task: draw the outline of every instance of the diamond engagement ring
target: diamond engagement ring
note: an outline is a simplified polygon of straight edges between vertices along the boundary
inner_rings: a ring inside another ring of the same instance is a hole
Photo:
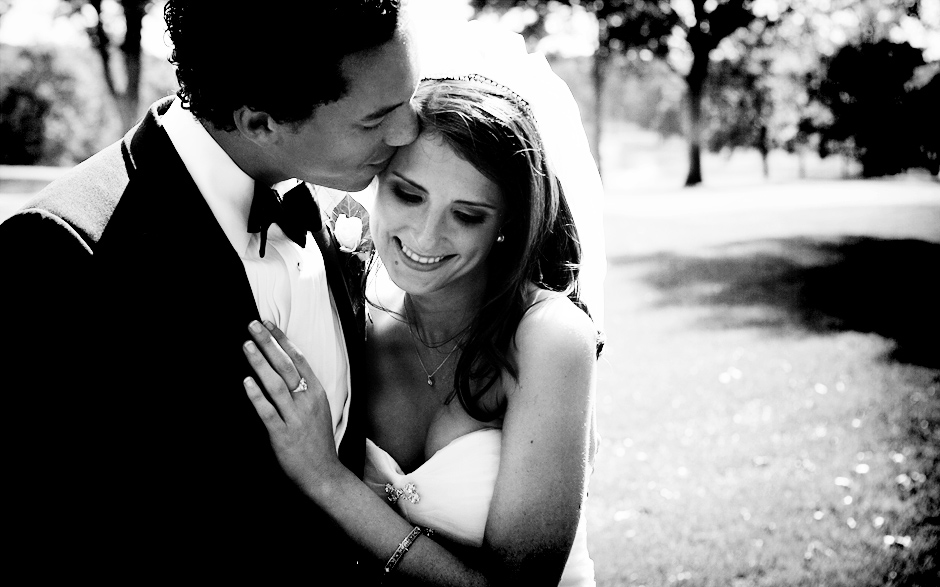
[[[297,393],[306,391],[308,389],[308,385],[304,377],[302,377],[298,385],[295,389],[291,390],[291,393]]]

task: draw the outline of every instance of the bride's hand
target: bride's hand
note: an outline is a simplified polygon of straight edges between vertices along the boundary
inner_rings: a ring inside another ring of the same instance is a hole
[[[318,484],[326,483],[335,467],[342,467],[338,459],[334,440],[331,412],[325,392],[300,350],[276,327],[254,321],[248,326],[253,341],[245,342],[243,349],[259,380],[273,403],[266,397],[254,378],[248,377],[243,382],[249,397],[267,429],[276,455],[284,471],[306,491],[316,490]],[[303,390],[303,380],[307,388]]]

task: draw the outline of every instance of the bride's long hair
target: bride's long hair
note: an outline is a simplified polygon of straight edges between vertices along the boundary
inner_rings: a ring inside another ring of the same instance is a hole
[[[546,157],[535,120],[526,102],[508,88],[477,76],[466,79],[431,79],[422,81],[414,98],[422,131],[439,136],[460,156],[500,187],[508,212],[501,229],[504,240],[494,246],[487,260],[488,278],[482,305],[465,340],[455,372],[453,393],[469,415],[479,420],[490,421],[501,416],[505,408],[480,400],[505,372],[515,379],[519,373],[508,352],[518,326],[528,307],[530,283],[551,291],[566,292],[570,299],[590,316],[578,293],[578,278],[581,255],[577,231],[560,183]]]

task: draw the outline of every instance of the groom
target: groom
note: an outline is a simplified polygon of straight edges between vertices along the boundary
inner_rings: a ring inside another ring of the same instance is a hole
[[[312,581],[355,566],[355,554],[340,531],[291,484],[274,459],[264,427],[245,394],[241,381],[252,373],[242,351],[251,320],[270,320],[298,343],[330,397],[340,458],[361,475],[364,446],[359,391],[360,341],[332,236],[299,180],[351,192],[365,189],[398,148],[414,140],[418,124],[409,103],[418,79],[398,0],[168,1],[165,15],[181,88],[176,98],[159,100],[127,135],[43,190],[35,201],[0,226],[2,299],[8,330],[2,382],[8,435],[6,536],[18,544],[6,559],[39,572],[94,573],[204,571],[215,577],[263,570],[281,578],[295,562]],[[279,201],[300,201],[300,212],[282,209]]]

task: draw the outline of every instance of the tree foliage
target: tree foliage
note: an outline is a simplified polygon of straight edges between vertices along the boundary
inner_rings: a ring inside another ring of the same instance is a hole
[[[806,114],[808,99],[805,86],[807,72],[814,70],[819,54],[806,46],[807,38],[804,26],[793,26],[793,3],[775,18],[757,17],[725,40],[721,57],[713,60],[705,94],[706,123],[705,140],[710,151],[751,147],[761,153],[765,178],[769,175],[768,155],[772,149],[783,148],[790,152],[799,150],[807,138],[800,131],[799,122]],[[801,14],[798,22],[804,22]]]
[[[545,33],[545,22],[551,12],[561,6],[579,6],[596,17],[599,24],[598,35],[599,52],[602,56],[625,51],[631,48],[645,48],[660,56],[665,56],[668,51],[667,41],[678,21],[678,17],[667,0],[610,0],[591,2],[575,0],[471,0],[470,5],[478,12],[486,10],[504,12],[512,8],[528,8],[536,14],[536,19],[521,32],[526,37],[542,37]]]
[[[863,175],[869,177],[895,174],[911,168],[925,167],[937,174],[940,130],[938,123],[938,85],[940,78],[936,73],[923,87],[911,86],[916,73],[925,63],[922,52],[908,44],[881,40],[845,46],[825,62],[824,74],[812,87],[812,97],[829,109],[831,117],[814,128],[820,135],[820,153],[824,156],[833,151],[841,151],[851,155],[861,163]]]
[[[0,45],[0,140],[3,164],[74,165],[122,136],[128,130],[116,112],[116,106],[105,85],[96,55],[86,48],[52,46],[20,47]],[[172,66],[164,59],[145,54],[140,95],[146,105],[159,98],[174,93],[178,87]]]
[[[1,162],[5,164],[28,165],[73,165],[110,142],[122,132],[102,97],[95,75],[76,54],[59,51],[52,47],[26,48],[3,46],[0,50],[0,58],[4,65],[0,72],[0,142],[3,146]]]

